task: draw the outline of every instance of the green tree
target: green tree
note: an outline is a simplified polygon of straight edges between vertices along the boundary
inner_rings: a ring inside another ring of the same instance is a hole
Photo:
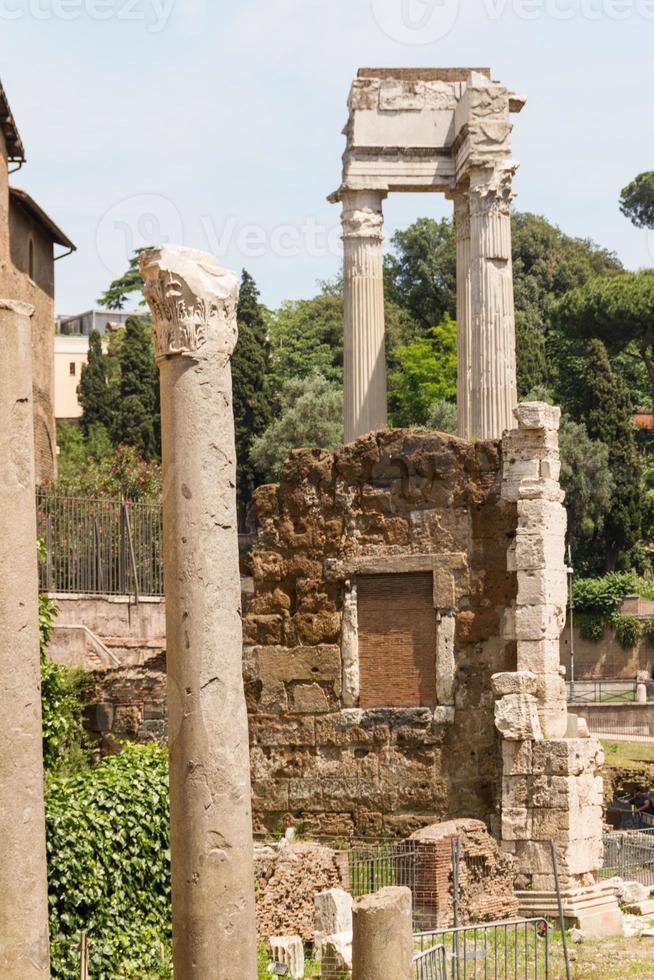
[[[621,191],[620,202],[620,209],[623,214],[630,219],[635,226],[641,228],[654,228],[654,171],[641,173]]]
[[[108,384],[106,357],[102,349],[102,339],[100,333],[94,329],[89,336],[89,347],[87,363],[82,366],[81,377],[78,387],[78,397],[83,410],[81,422],[84,433],[88,433],[91,427],[98,424],[108,428],[111,423],[112,410],[113,406],[110,388]]]
[[[458,425],[457,408],[454,403],[442,399],[433,403],[430,407],[426,427],[441,432],[451,434],[456,434]]]
[[[560,325],[565,324],[569,335],[581,338],[597,338],[603,342],[613,355],[620,354],[629,358],[639,357],[647,373],[650,385],[650,396],[654,398],[654,270],[644,270],[636,273],[623,273],[613,277],[592,279],[583,286],[566,293],[557,304],[556,315]]]
[[[129,297],[136,294],[142,294],[143,283],[139,267],[139,255],[146,249],[142,248],[136,250],[130,261],[127,271],[112,282],[106,291],[99,297],[98,302],[101,306],[113,310],[122,310]],[[140,296],[140,305],[144,305],[144,298]]]
[[[456,250],[451,220],[436,221],[428,218],[420,218],[407,229],[396,231],[391,239],[393,251],[384,256],[385,285],[387,298],[406,310],[423,331],[427,331],[440,322],[446,314],[455,317],[456,297]]]
[[[631,401],[624,382],[612,368],[605,345],[595,337],[588,343],[586,360],[583,373],[583,390],[581,400],[581,408],[589,436],[608,446],[609,465],[614,485],[611,506],[605,518],[601,544],[607,570],[612,570],[617,566],[624,567],[629,561],[630,553],[640,539],[643,503],[642,472],[636,442]]]
[[[591,439],[584,423],[575,422],[568,415],[563,415],[559,436],[561,459],[561,484],[566,494],[565,503],[568,514],[568,541],[571,546],[577,569],[582,561],[594,565],[597,561],[597,544],[602,541],[606,518],[612,505],[614,485],[610,464],[608,447],[600,440]]]
[[[296,378],[287,380],[282,388],[279,399],[280,407],[276,417],[262,434],[253,440],[251,455],[253,465],[269,480],[279,479],[284,462],[292,449],[307,447],[337,449],[343,442],[343,399],[341,385],[317,374],[307,378]]]
[[[456,323],[446,314],[441,322],[407,345],[397,348],[395,352],[398,368],[389,374],[389,406],[393,424],[400,427],[427,424],[432,405],[439,400],[454,401],[456,396]]]
[[[120,352],[120,364],[119,399],[113,421],[112,432],[114,443],[134,446],[145,460],[156,459],[160,453],[160,418],[158,373],[155,362],[149,322],[137,317],[128,317]]]
[[[341,380],[343,363],[343,296],[336,292],[324,292],[309,300],[286,301],[271,315],[269,327],[271,365],[271,393],[274,397],[284,384],[292,378],[303,378],[318,373],[328,380]]]
[[[253,440],[263,432],[270,422],[272,416],[268,388],[269,356],[266,319],[259,303],[259,293],[253,278],[244,269],[242,273],[238,310],[238,323],[239,337],[232,360],[232,373],[237,465],[237,490],[239,526],[244,529],[247,512],[258,475],[250,455]]]

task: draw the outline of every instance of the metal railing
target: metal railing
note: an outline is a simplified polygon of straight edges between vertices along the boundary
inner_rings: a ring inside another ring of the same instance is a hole
[[[414,959],[414,976],[415,980],[448,980],[447,975],[447,967],[446,950],[444,945],[438,944],[415,954]]]
[[[654,885],[654,827],[630,831],[618,831],[604,836],[604,860],[600,876],[605,878],[618,877],[631,881],[637,881],[644,885]]]
[[[367,845],[359,844],[348,852],[350,889],[354,898],[373,893],[387,886],[395,885],[408,887],[412,891],[413,903],[413,924],[415,929],[429,929],[438,922],[437,915],[439,896],[436,867],[437,848],[434,843],[407,840],[400,842],[377,842]]]
[[[576,704],[599,703],[632,703],[636,701],[637,682],[633,681],[621,680],[600,680],[596,681],[578,680],[566,684],[568,702]]]
[[[44,542],[47,556],[40,568],[40,589],[45,592],[116,595],[159,596],[164,594],[162,509],[159,503],[136,503],[131,501],[54,496],[37,490],[37,533]]]
[[[650,712],[654,711],[654,708],[650,704],[648,712],[648,706],[642,706],[642,720],[632,720],[620,718],[611,718],[604,716],[599,716],[592,713],[584,713],[583,709],[573,712],[586,720],[589,732],[594,735],[601,737],[615,738],[617,740],[624,739],[636,741],[641,740],[645,742],[654,741],[652,734],[654,727],[650,722]]]
[[[415,934],[414,941],[417,951],[414,962],[419,963],[421,954],[437,949],[443,949],[439,954],[442,972],[415,974],[418,980],[477,980],[549,980],[551,973],[551,951],[550,928],[544,918],[503,920],[479,925],[437,930]]]

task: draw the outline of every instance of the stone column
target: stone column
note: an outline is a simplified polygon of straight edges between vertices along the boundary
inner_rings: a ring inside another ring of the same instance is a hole
[[[359,898],[353,905],[353,963],[352,976],[354,980],[413,980],[413,966],[412,902],[410,889],[403,887],[386,887],[376,893]]]
[[[457,329],[457,398],[458,434],[461,438],[470,439],[472,435],[471,410],[471,401],[470,397],[472,380],[471,354],[472,350],[470,236],[470,220],[469,195],[465,192],[459,192],[454,195],[454,224],[456,243],[456,284],[457,292],[456,307]]]
[[[191,249],[164,245],[141,255],[144,291],[152,311],[155,347],[161,378],[162,434],[164,481],[164,551],[165,555],[174,971],[179,980],[256,980],[256,941],[248,726],[242,676],[242,636],[235,489],[235,453],[230,360],[237,338],[236,313],[238,286],[235,275],[220,268],[213,256]]]
[[[511,243],[511,183],[515,165],[494,168],[475,168],[470,172],[470,200],[471,339],[470,436],[477,439],[496,439],[513,426],[513,410],[517,404],[515,328]]]
[[[48,911],[45,833],[38,616],[38,594],[31,355],[31,305],[0,298],[0,790],[0,976],[5,980],[35,980],[49,977]]]
[[[346,444],[371,431],[387,426],[387,397],[382,246],[382,228],[383,224],[382,203],[385,193],[380,191],[346,191],[342,193],[343,213],[342,217],[344,250],[344,438]]]

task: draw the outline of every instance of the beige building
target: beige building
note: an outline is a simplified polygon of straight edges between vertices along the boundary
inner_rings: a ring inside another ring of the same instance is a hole
[[[75,247],[70,240],[26,192],[9,185],[9,176],[21,168],[25,161],[24,148],[3,89],[0,83],[0,295],[29,302],[35,309],[32,321],[33,388],[36,465],[36,482],[54,478],[56,471],[56,444],[54,398],[54,251],[56,244],[65,250],[62,255],[71,253]]]
[[[82,366],[86,364],[88,358],[89,338],[83,335],[73,336],[56,335],[54,341],[54,413],[57,421],[76,421],[82,416],[82,408],[79,402],[77,390],[81,376]]]

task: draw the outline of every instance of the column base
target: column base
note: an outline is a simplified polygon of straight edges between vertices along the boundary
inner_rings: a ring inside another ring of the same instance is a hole
[[[565,920],[568,927],[576,926],[589,938],[601,938],[624,935],[623,916],[612,888],[600,884],[584,888],[564,888],[561,895]],[[530,918],[542,916],[551,919],[558,919],[559,913],[557,897],[555,891],[520,891],[515,893],[519,903],[519,914]]]

